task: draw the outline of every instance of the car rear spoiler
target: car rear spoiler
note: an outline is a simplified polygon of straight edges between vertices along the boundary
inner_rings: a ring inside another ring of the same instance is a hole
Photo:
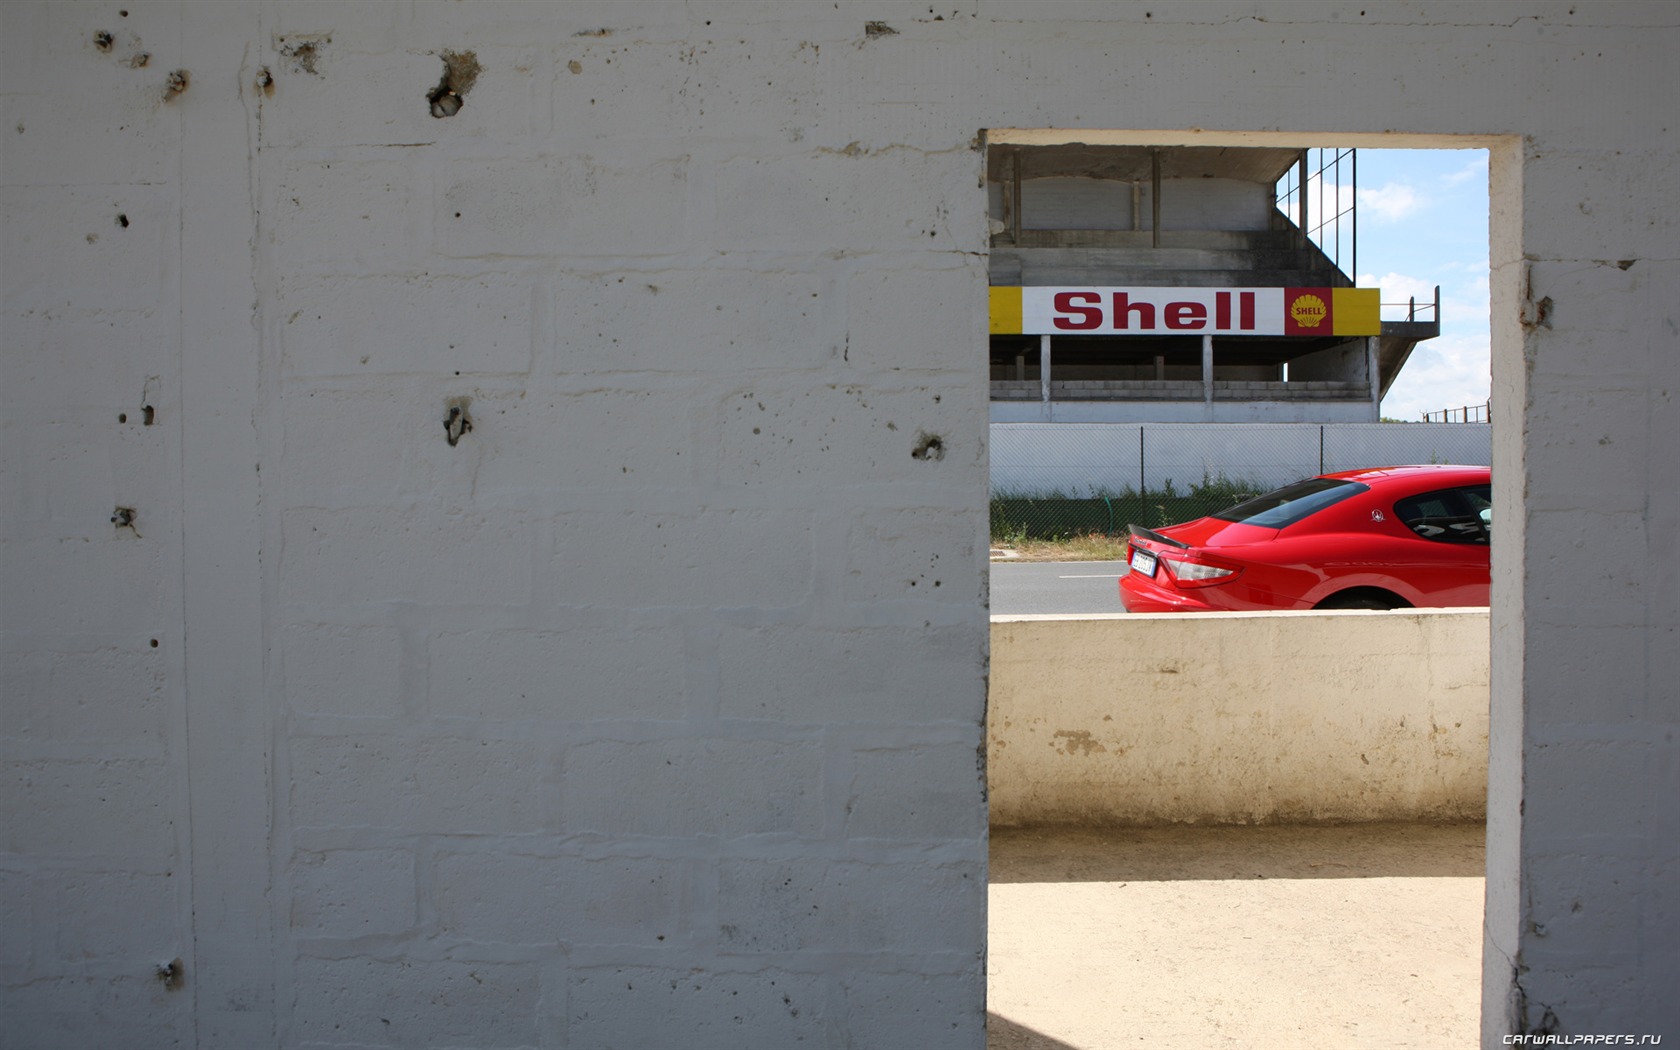
[[[1190,545],[1145,528],[1130,523],[1127,528],[1131,536],[1146,539],[1153,542],[1180,549],[1190,549]]]

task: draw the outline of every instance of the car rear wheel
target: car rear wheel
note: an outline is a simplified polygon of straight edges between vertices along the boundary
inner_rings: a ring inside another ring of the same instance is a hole
[[[1375,610],[1384,610],[1409,607],[1408,603],[1392,593],[1371,589],[1342,592],[1325,599],[1314,607],[1320,610],[1350,610],[1354,609]]]

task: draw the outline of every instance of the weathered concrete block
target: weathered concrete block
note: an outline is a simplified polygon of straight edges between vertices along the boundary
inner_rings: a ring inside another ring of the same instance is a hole
[[[1610,828],[1605,826],[1600,807],[1589,797],[1569,789],[1566,782],[1558,781],[1559,770],[1580,769],[1602,775],[1619,775],[1633,778],[1653,800],[1667,797],[1666,790],[1680,785],[1680,764],[1658,744],[1628,736],[1656,736],[1656,730],[1599,728],[1594,721],[1568,728],[1554,727],[1552,734],[1531,743],[1528,767],[1540,774],[1528,792],[1524,808],[1544,817],[1564,846],[1551,849],[1558,856],[1579,857],[1589,845],[1593,857],[1636,857],[1641,843],[1678,822],[1670,816],[1656,813]]]
[[[622,389],[548,390],[537,388],[480,392],[473,399],[474,432],[465,439],[474,458],[471,493],[481,498],[546,503],[558,492],[624,493],[650,490],[666,494],[695,486],[696,456],[689,419],[698,412],[691,380],[661,380]],[[442,476],[453,467],[446,447],[432,449],[410,469],[416,481]]]
[[[287,703],[294,711],[315,714],[394,718],[404,713],[405,683],[412,689],[416,672],[404,663],[400,632],[388,627],[321,624],[291,624],[279,629],[280,665]]]
[[[639,255],[675,253],[685,247],[687,160],[674,149],[631,157],[621,148],[608,157],[574,156],[500,157],[449,162],[439,173],[433,250],[440,256],[459,258],[520,256]]]
[[[459,276],[442,274],[301,276],[283,279],[274,304],[286,375],[315,377],[405,373],[458,374],[524,373],[532,361],[534,293],[532,281],[518,272]]]
[[[632,742],[602,741],[574,746],[564,754],[557,812],[558,829],[570,833],[590,832],[620,836],[735,836],[776,833],[814,837],[822,831],[822,749],[814,742],[684,739]]]
[[[40,538],[108,541],[113,535],[112,511],[116,504],[146,511],[144,523],[136,520],[133,529],[117,530],[121,539],[136,540],[163,523],[174,520],[175,509],[154,497],[167,481],[167,436],[162,428],[141,426],[142,410],[137,402],[130,409],[132,426],[118,418],[129,413],[115,407],[75,411],[72,421],[16,420],[0,428],[0,435],[12,442],[17,463],[44,468],[17,473],[18,526],[7,538],[14,541]],[[148,549],[156,549],[158,539],[169,539],[166,527]]]
[[[10,761],[0,764],[0,806],[9,816],[0,830],[0,852],[38,856],[121,858],[124,865],[153,864],[176,856],[177,774],[170,766],[159,760],[113,759],[85,761]],[[64,819],[71,812],[75,820]]]
[[[677,1032],[683,1045],[698,1050],[736,1050],[743,1045],[792,1046],[809,1041],[814,1045],[832,1040],[836,1021],[830,1010],[827,978],[814,974],[763,968],[741,973],[695,968],[661,968],[626,966],[603,966],[573,969],[567,991],[566,1029],[570,1043],[586,1046],[658,1046],[668,1044]]]
[[[1661,340],[1644,329],[1640,320],[1654,312],[1670,316],[1676,312],[1663,297],[1662,289],[1680,276],[1680,262],[1624,257],[1620,259],[1543,259],[1527,263],[1525,297],[1517,307],[1531,330],[1545,331],[1556,350],[1534,358],[1528,386],[1536,392],[1571,394],[1578,398],[1591,396],[1602,383],[1606,392],[1629,389],[1674,372]],[[1566,423],[1567,415],[1536,408]],[[1577,382],[1589,378],[1596,380],[1591,385]],[[1561,352],[1566,344],[1573,352]]]
[[[160,408],[173,404],[177,383],[163,383],[163,377],[173,372],[172,355],[177,348],[176,321],[160,303],[146,310],[92,310],[67,317],[62,311],[33,311],[2,316],[8,339],[7,376],[15,401],[11,421],[82,419],[111,426],[120,425],[141,428],[141,406],[148,403]],[[13,475],[24,485],[34,480],[20,471]],[[130,415],[126,424],[116,423],[120,412]]]
[[[86,652],[61,652],[50,654],[46,689],[36,695],[25,735],[41,740],[103,742],[125,755],[160,754],[165,750],[167,726],[166,694],[168,689],[167,662],[164,652],[141,642],[139,648],[109,646]]]
[[[156,965],[188,952],[192,940],[187,913],[180,905],[183,886],[173,872],[139,873],[128,871],[70,871],[42,869],[36,872],[26,899],[32,922],[15,929],[26,931],[34,950],[34,965],[48,971],[71,965],[84,974],[98,974],[113,978],[153,975]]]
[[[444,853],[437,859],[434,905],[441,934],[483,942],[583,946],[639,945],[645,948],[673,948],[693,940],[685,923],[687,889],[683,862],[651,857],[530,856],[499,853]]]
[[[175,1046],[190,1042],[193,1033],[192,998],[171,992],[152,973],[160,960],[136,959],[135,975],[124,976],[79,974],[32,980],[25,984],[0,984],[0,1016],[7,1018],[8,1038],[18,1036],[18,1045],[35,1050],[77,1050],[110,1042],[112,1032],[122,1032],[121,1040],[147,1046]]]
[[[954,628],[826,628],[785,626],[719,627],[717,654],[720,678],[720,714],[725,718],[757,719],[816,724],[859,722],[900,724],[963,719],[963,713],[938,700],[946,690],[959,689],[964,681],[976,686],[984,675],[968,631]],[[845,668],[844,674],[812,675],[812,667]]]
[[[939,602],[976,605],[981,599],[984,563],[978,557],[979,540],[970,515],[955,510],[933,509],[879,510],[858,515],[849,527],[847,540],[848,570],[841,594],[848,603]],[[946,449],[946,457],[964,455],[964,449]],[[944,464],[928,463],[935,468]]]
[[[824,274],[772,267],[756,268],[718,256],[713,265],[698,269],[672,265],[635,271],[561,273],[550,291],[555,322],[546,362],[558,374],[633,372],[659,372],[685,376],[714,373],[735,375],[744,370],[798,370],[819,368],[842,357],[843,348],[835,335],[838,304],[834,279]]]
[[[0,86],[6,101],[9,146],[0,157],[0,178],[9,186],[85,185],[91,171],[138,186],[166,184],[179,165],[180,127],[164,97],[165,78],[179,56],[180,12],[163,8],[147,12],[143,27],[111,20],[103,29],[91,28],[88,16],[46,15],[20,7],[7,16],[8,35],[29,45],[12,49]],[[73,76],[79,90],[57,90],[58,77]],[[101,51],[95,37],[101,30],[110,34],[110,47]],[[127,161],[119,170],[110,165],[114,155]]]
[[[0,925],[15,932],[13,936],[0,939],[0,989],[13,983],[18,975],[26,974],[37,949],[37,916],[40,912],[32,873],[24,870],[0,869]]]
[[[734,250],[803,251],[819,243],[827,250],[874,252],[917,252],[974,243],[985,226],[979,217],[985,195],[975,188],[982,168],[979,152],[937,153],[894,144],[872,153],[860,147],[794,156],[732,156],[707,169],[715,186],[709,213],[695,218],[695,230],[708,245]],[[976,200],[973,223],[954,228],[943,201]],[[887,197],[875,191],[881,185],[917,186],[915,196]]]
[[[901,971],[852,974],[843,979],[849,1028],[860,1045],[935,1047],[969,1047],[983,1045],[986,1039],[983,1003],[985,978],[977,972],[932,975]]]
[[[29,260],[28,266],[9,267],[1,304],[7,316],[31,312],[147,311],[168,295],[176,280],[178,219],[173,193],[161,186],[11,186],[0,209],[0,251],[6,259]]]
[[[280,594],[283,602],[339,607],[388,602],[439,603],[449,605],[523,605],[531,601],[532,524],[519,513],[450,514],[427,510],[365,507],[339,510],[300,508],[281,512]]]
[[[411,954],[397,960],[362,957],[341,959],[299,958],[293,966],[293,1003],[296,1040],[306,1045],[522,1047],[538,1043],[538,1007],[542,993],[539,969],[533,965],[456,958],[428,959]]]
[[[865,864],[806,859],[781,861],[724,861],[719,865],[718,944],[725,953],[756,953],[819,950],[921,953],[968,950],[984,934],[983,921],[976,916],[974,905],[985,892],[984,872],[980,864],[891,863]],[[929,892],[925,897],[901,892],[912,885]]]
[[[1639,900],[1624,894],[1591,892],[1592,874],[1610,857],[1638,858],[1641,844],[1635,835],[1591,835],[1596,855],[1589,857],[1578,851],[1565,854],[1546,853],[1532,856],[1529,862],[1537,875],[1556,881],[1556,885],[1580,887],[1574,896],[1565,895],[1536,905],[1531,917],[1540,938],[1557,938],[1558,943],[1578,943],[1582,937],[1603,938],[1606,944],[1630,948],[1639,942],[1647,918]],[[1576,832],[1579,827],[1566,817],[1559,830],[1565,833]],[[1586,969],[1597,968],[1609,960],[1580,959]],[[1664,866],[1653,865],[1644,869],[1653,876]],[[1680,858],[1678,849],[1665,859],[1670,863]],[[1547,819],[1552,819],[1553,809],[1546,809]]]
[[[472,492],[475,469],[483,454],[476,429],[450,448],[445,427],[450,399],[465,393],[459,379],[407,377],[339,381],[340,387],[290,382],[277,398],[283,441],[281,460],[265,476],[284,505],[320,507],[371,506],[426,502],[458,509]],[[356,455],[344,455],[345,448],[355,448]]]
[[[393,12],[341,10],[328,12],[305,4],[305,10],[290,15],[288,28],[276,27],[265,42],[260,62],[273,76],[273,95],[263,92],[260,103],[265,146],[277,152],[298,149],[331,151],[383,146],[398,155],[418,157],[465,142],[482,141],[486,130],[494,126],[519,143],[547,127],[547,108],[532,104],[486,105],[477,89],[502,79],[523,78],[510,62],[497,61],[475,41],[431,42],[412,48],[391,45],[393,41],[407,35]],[[446,49],[482,53],[481,70],[489,57],[492,76],[481,72],[455,118],[433,118],[429,96],[443,78],[445,66],[438,52]],[[344,85],[354,83],[360,105],[344,107]],[[497,89],[488,92],[512,99],[515,91]]]
[[[886,372],[919,371],[970,372],[982,364],[973,350],[977,334],[952,330],[943,314],[929,309],[929,303],[969,302],[976,324],[986,316],[987,273],[981,261],[967,256],[931,255],[918,259],[913,273],[870,270],[853,274],[846,284],[847,331],[846,360],[855,368]]]
[[[681,629],[651,626],[627,632],[614,624],[595,624],[554,632],[499,630],[440,634],[429,646],[429,713],[436,716],[501,720],[529,720],[547,723],[616,720],[674,720],[684,711],[685,647]]]
[[[346,939],[375,934],[400,934],[415,927],[417,898],[414,854],[393,849],[341,849],[322,852],[295,852],[287,869],[292,888],[289,926],[298,933]]]
[[[660,607],[762,608],[795,605],[806,599],[812,587],[812,521],[806,512],[714,509],[687,514],[639,512],[573,512],[554,521],[555,547],[551,564],[556,582],[550,598],[563,607],[594,606],[605,608]],[[601,544],[606,536],[615,540],[609,549]]]
[[[346,150],[325,155],[291,154],[282,161],[265,203],[271,253],[276,265],[289,272],[321,267],[337,274],[421,270],[426,266],[431,214],[427,184],[414,178],[414,162],[389,149]]]
[[[543,751],[527,742],[413,737],[335,736],[297,738],[291,743],[289,806],[294,826],[323,828],[361,825],[418,832],[469,834],[511,834],[539,830],[544,806],[543,775],[546,763]]]
[[[962,485],[968,477],[978,478],[983,433],[974,426],[979,420],[954,398],[948,403],[940,385],[887,388],[845,383],[787,383],[774,378],[727,392],[705,411],[717,482],[727,488],[757,490],[811,486],[828,492],[838,485],[891,484],[919,493],[931,486]]]
[[[863,751],[853,755],[853,777],[848,796],[846,833],[849,838],[877,838],[913,840],[959,840],[979,833],[985,827],[986,814],[983,796],[976,796],[970,789],[985,778],[983,752],[977,739],[975,747],[965,744],[935,744]]]
[[[1672,150],[1647,154],[1632,163],[1624,149],[1564,148],[1531,150],[1523,162],[1523,191],[1535,198],[1573,202],[1570,209],[1586,219],[1578,224],[1563,224],[1537,213],[1523,230],[1525,256],[1538,260],[1597,260],[1602,266],[1630,260],[1636,267],[1643,263],[1673,263],[1672,245],[1680,232],[1680,221],[1670,209],[1646,207],[1651,200],[1680,200],[1680,153]],[[1583,320],[1583,326],[1604,329],[1607,318],[1598,317],[1599,325]],[[1535,296],[1552,294],[1542,286],[1535,286]]]
[[[1528,587],[1525,606],[1530,623],[1546,630],[1555,630],[1560,647],[1573,648],[1567,625],[1583,622],[1630,629],[1642,621],[1645,609],[1628,599],[1646,585],[1648,578],[1643,558],[1636,557],[1607,559],[1590,578],[1569,581],[1557,576],[1532,581]],[[1539,501],[1556,507],[1529,511],[1525,525],[1527,544],[1556,544],[1559,551],[1612,550],[1638,552],[1648,549],[1653,528],[1643,515],[1605,509],[1559,506],[1564,500],[1543,498]],[[1542,706],[1548,713],[1579,712],[1579,698],[1554,694],[1531,701]]]
[[[691,10],[683,20],[652,18],[667,24],[648,37],[649,17],[605,8],[594,20],[567,5],[568,31],[560,34],[552,92],[556,126],[588,143],[600,142],[607,149],[614,139],[613,102],[628,97],[655,97],[662,103],[646,114],[645,135],[651,139],[708,145],[722,140],[759,141],[768,136],[790,144],[799,143],[833,101],[821,53],[824,43],[813,20],[831,12],[812,4],[776,12],[772,17],[792,19],[801,31],[780,40],[754,39],[722,25],[747,11],[723,8],[707,13],[711,20]],[[620,31],[628,19],[635,27],[636,46],[626,46]],[[716,23],[697,39],[689,30]]]

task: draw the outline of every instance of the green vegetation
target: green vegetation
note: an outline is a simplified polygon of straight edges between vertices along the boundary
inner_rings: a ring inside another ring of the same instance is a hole
[[[1233,505],[1272,488],[1252,481],[1230,479],[1222,474],[1191,485],[1188,492],[1180,492],[1170,479],[1161,489],[1141,492],[1131,489],[1116,493],[1101,492],[1089,497],[1070,497],[1060,493],[994,493],[990,505],[990,533],[993,546],[1020,549],[1030,544],[1049,542],[1065,545],[1076,540],[1084,544],[1118,537],[1119,545],[1098,543],[1098,549],[1123,548],[1128,523],[1153,529],[1197,518]]]

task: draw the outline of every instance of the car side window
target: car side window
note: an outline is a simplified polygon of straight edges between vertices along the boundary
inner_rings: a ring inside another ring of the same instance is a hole
[[[1437,542],[1485,545],[1489,543],[1491,515],[1488,487],[1443,490],[1406,498],[1397,502],[1394,509],[1397,518],[1418,536]]]
[[[1492,523],[1491,486],[1485,485],[1469,487],[1459,490],[1467,501],[1472,511],[1476,513],[1485,533],[1491,538]]]

